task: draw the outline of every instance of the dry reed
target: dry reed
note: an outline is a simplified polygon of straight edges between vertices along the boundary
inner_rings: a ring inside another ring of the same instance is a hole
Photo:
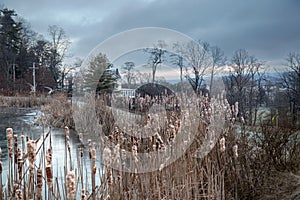
[[[110,130],[110,132],[102,132],[102,137],[90,140],[85,144],[82,133],[79,137],[80,144],[75,148],[79,150],[75,159],[71,157],[70,133],[68,128],[65,129],[66,135],[65,163],[60,174],[64,178],[59,179],[59,174],[53,173],[52,166],[53,154],[51,144],[46,152],[39,150],[49,138],[47,134],[41,144],[28,138],[26,144],[24,135],[19,141],[17,136],[13,137],[13,131],[10,127],[6,130],[10,176],[2,188],[1,182],[0,187],[2,194],[1,199],[93,199],[251,199],[262,196],[265,192],[260,188],[266,188],[268,174],[272,169],[281,170],[290,165],[299,170],[297,164],[299,151],[299,135],[295,134],[295,130],[282,130],[277,127],[264,126],[257,129],[263,136],[258,134],[250,137],[250,132],[254,130],[244,126],[244,119],[239,119],[238,104],[231,106],[222,96],[216,99],[205,97],[199,97],[192,99],[186,96],[183,103],[187,107],[178,111],[170,109],[174,105],[171,98],[163,97],[161,100],[168,109],[165,116],[156,115],[149,112],[146,117],[137,122],[144,128],[143,132],[125,127],[110,124],[103,130]],[[84,147],[87,146],[90,154],[90,170],[85,166]],[[173,160],[164,155],[180,154],[181,149],[185,150],[177,159]],[[96,164],[98,155],[102,155],[104,167]],[[147,98],[139,108],[144,109],[152,100]],[[35,163],[38,159],[47,161],[38,168]],[[41,193],[43,184],[47,185],[48,195]],[[141,165],[153,170],[136,173],[141,169]],[[218,127],[221,118],[225,120],[224,126]],[[2,164],[0,160],[0,182],[2,179]],[[194,112],[196,107],[200,114],[195,118]],[[21,141],[22,151],[17,147]],[[99,147],[103,148],[103,152],[99,152]],[[143,134],[150,137],[144,139]],[[73,166],[72,160],[78,165]],[[46,171],[43,175],[41,168]],[[276,156],[271,153],[276,151]]]

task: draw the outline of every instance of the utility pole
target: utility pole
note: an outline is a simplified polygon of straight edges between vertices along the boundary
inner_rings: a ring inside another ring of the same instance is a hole
[[[16,68],[16,64],[13,64],[13,81],[15,84],[15,79],[16,75],[15,72]]]
[[[15,91],[15,79],[16,75],[15,72],[16,68],[16,64],[14,62],[12,66],[13,68],[13,83],[14,93]]]
[[[35,74],[35,62],[33,62],[33,75],[32,73],[33,77],[33,89],[34,95],[36,91],[36,87]]]
[[[32,73],[33,83],[32,87],[32,91],[35,95],[36,90],[36,86],[35,71],[36,69],[35,62],[33,62],[33,66],[29,68],[32,68],[33,69]]]

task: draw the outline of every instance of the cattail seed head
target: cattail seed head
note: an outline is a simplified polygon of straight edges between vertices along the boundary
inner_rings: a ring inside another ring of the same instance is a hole
[[[7,128],[6,130],[7,142],[7,146],[9,154],[9,157],[12,158],[13,152],[13,146],[12,142],[13,136],[13,129],[11,128]]]
[[[75,199],[76,187],[76,180],[75,171],[73,170],[69,172],[66,177],[67,181],[68,195],[69,199],[73,200]]]
[[[79,140],[82,145],[83,143],[83,133],[79,133]]]
[[[69,129],[66,125],[65,127],[65,132],[66,136],[69,136]]]
[[[83,153],[83,147],[80,147],[80,157],[82,158],[84,154]]]
[[[35,141],[31,140],[30,139],[27,143],[27,149],[28,159],[30,163],[30,169],[33,170],[34,168],[34,163],[36,159],[36,154]]]
[[[219,142],[220,142],[220,151],[223,152],[225,151],[225,139],[226,138],[222,137]]]
[[[92,143],[91,139],[88,139],[87,144],[88,142],[88,147],[91,148],[92,147]]]
[[[92,169],[92,173],[95,174],[96,174],[97,170],[97,168],[95,164]]]
[[[23,196],[22,191],[21,189],[17,189],[15,193],[15,199],[18,200],[23,200]]]
[[[52,161],[52,150],[50,147],[47,151],[46,156],[46,160],[48,165],[51,165]]]
[[[96,151],[95,144],[92,144],[91,148],[90,152],[91,150],[91,157],[95,162],[96,158]]]
[[[241,120],[242,124],[245,124],[245,121],[243,116],[242,115]]]
[[[132,149],[133,156],[137,156],[137,147],[138,146],[134,145],[133,144]]]
[[[126,154],[126,150],[125,149],[121,149],[121,159],[124,160],[127,158]]]
[[[120,161],[120,144],[119,144],[115,145],[115,146],[113,150],[113,158],[114,162],[115,162],[119,163]]]
[[[46,174],[48,186],[50,186],[51,188],[52,184],[52,179],[53,181],[52,173],[52,169],[51,165],[48,164],[46,167]]]
[[[39,169],[37,169],[37,189],[36,198],[40,200],[41,198],[42,200],[42,188],[43,178],[42,171],[39,167]]]
[[[67,143],[68,152],[70,152],[71,148],[70,146],[70,142],[68,140]]]
[[[236,159],[238,156],[238,146],[236,143],[233,147],[233,154]]]
[[[83,188],[81,191],[81,199],[84,200],[86,199],[85,189]]]
[[[18,162],[18,158],[20,154],[19,155],[18,149],[19,151],[18,144],[18,135],[14,135],[14,161],[16,165]]]
[[[103,151],[103,164],[107,166],[110,166],[111,162],[111,150],[107,147],[105,147]]]

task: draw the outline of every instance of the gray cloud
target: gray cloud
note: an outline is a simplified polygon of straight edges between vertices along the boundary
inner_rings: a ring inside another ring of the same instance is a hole
[[[229,58],[236,49],[244,48],[261,60],[267,61],[268,65],[281,64],[289,51],[300,51],[300,28],[298,20],[300,19],[300,2],[296,0],[266,0],[262,1],[256,0],[251,1],[229,0],[224,1],[210,0],[138,0],[121,1],[123,0],[104,1],[64,0],[66,1],[55,0],[51,1],[31,0],[24,1],[12,0],[4,0],[4,4],[9,8],[15,9],[17,13],[30,22],[35,31],[45,34],[47,29],[48,25],[56,24],[64,28],[73,42],[72,48],[69,50],[76,56],[85,56],[99,43],[114,34],[134,28],[151,26],[169,28],[186,34],[195,39],[200,39],[222,48]]]

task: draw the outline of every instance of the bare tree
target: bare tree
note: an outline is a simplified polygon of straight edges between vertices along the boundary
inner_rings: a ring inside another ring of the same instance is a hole
[[[191,85],[195,93],[200,94],[201,90],[201,87],[203,83],[203,77],[205,74],[207,69],[211,63],[211,57],[209,54],[209,44],[206,42],[200,42],[202,41],[195,42],[193,41],[186,44],[178,44],[175,46],[175,50],[181,55],[183,56],[190,66],[191,68],[186,67],[186,77]],[[194,78],[190,75],[193,74]]]
[[[152,73],[152,81],[154,84],[155,80],[155,76],[158,65],[160,65],[164,60],[164,55],[166,52],[165,48],[166,46],[165,42],[163,41],[158,41],[158,44],[153,47],[155,48],[148,48],[144,51],[150,54],[149,61],[150,67],[151,65]]]
[[[281,76],[282,82],[284,87],[287,88],[287,94],[289,98],[290,104],[290,110],[292,114],[293,120],[293,122],[296,122],[300,109],[300,53],[292,52],[294,53],[289,53],[289,54],[286,59],[288,68],[287,72],[283,73]]]
[[[172,63],[177,66],[179,67],[180,71],[180,80],[182,84],[183,78],[183,66],[184,68],[183,60],[183,56],[182,56],[179,54],[171,54],[171,63]],[[175,49],[178,48],[178,43],[174,44],[174,47]]]
[[[83,61],[83,60],[79,58],[75,58],[75,59],[74,63],[70,64],[66,64],[61,67],[60,72],[60,81],[61,89],[64,89],[64,84],[65,80],[69,73],[75,70],[75,69],[80,67]]]
[[[50,63],[49,67],[54,80],[55,80],[58,84],[60,75],[60,71],[59,67],[61,67],[63,60],[66,56],[66,52],[70,44],[70,42],[66,35],[65,31],[62,28],[55,25],[49,26],[48,33],[51,39],[50,42]]]
[[[219,66],[224,64],[225,60],[224,53],[218,46],[214,46],[210,48],[211,53],[212,65],[211,75],[210,86],[210,93],[212,90],[213,84],[213,80],[215,73],[215,68]]]
[[[149,83],[151,80],[151,73],[143,72],[145,73],[141,73],[140,76],[140,81],[142,84],[145,83]]]
[[[134,75],[132,71],[134,69],[135,65],[135,63],[133,62],[127,61],[129,62],[125,62],[123,67],[121,68],[124,69],[126,72],[125,76],[127,79],[128,87],[131,88],[131,84],[134,78]]]
[[[254,92],[255,92],[254,88],[256,87],[256,75],[259,70],[261,66],[261,62],[258,61],[254,56],[250,56],[246,50],[240,49],[235,52],[232,58],[231,63],[233,70],[229,76],[224,78],[224,80],[227,92],[227,99],[229,100],[230,104],[234,104],[235,102],[239,102],[239,112],[243,117],[247,118],[250,125],[252,124],[252,110],[255,102],[253,98],[255,97]],[[246,112],[249,114],[246,116]]]

